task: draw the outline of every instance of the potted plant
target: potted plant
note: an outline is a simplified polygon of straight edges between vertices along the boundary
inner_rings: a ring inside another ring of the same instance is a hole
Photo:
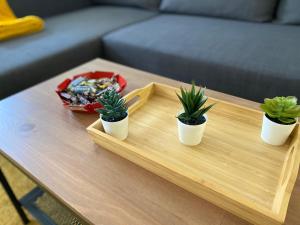
[[[121,95],[117,93],[114,89],[109,89],[101,95],[102,96],[96,100],[104,107],[101,109],[96,110],[100,113],[100,118],[103,125],[104,131],[108,134],[112,135],[114,137],[118,138],[119,140],[123,140],[127,138],[128,134],[128,110],[124,99],[122,99]]]
[[[180,111],[177,117],[177,122],[179,139],[181,143],[186,145],[193,146],[197,145],[201,142],[206,125],[208,118],[206,112],[212,108],[214,104],[210,105],[206,107],[204,105],[208,99],[205,95],[205,88],[201,88],[197,91],[195,87],[195,83],[193,81],[191,90],[180,88],[181,92],[181,96],[177,93],[176,93],[184,109]]]
[[[286,97],[276,97],[272,99],[266,98],[260,108],[265,112],[262,125],[261,138],[267,143],[273,145],[283,145],[293,130],[295,126],[300,115],[300,105],[297,105],[297,98],[293,96]]]

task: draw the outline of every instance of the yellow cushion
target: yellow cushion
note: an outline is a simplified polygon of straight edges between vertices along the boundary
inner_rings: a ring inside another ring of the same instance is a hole
[[[11,9],[8,4],[6,0],[0,0],[0,41],[3,40],[28,34],[42,30],[44,27],[44,21],[40,18],[36,16],[28,16],[21,18],[16,18],[16,17]]]
[[[8,20],[13,19],[17,18],[16,17],[12,10],[11,9],[7,2],[7,0],[0,0],[0,21]]]

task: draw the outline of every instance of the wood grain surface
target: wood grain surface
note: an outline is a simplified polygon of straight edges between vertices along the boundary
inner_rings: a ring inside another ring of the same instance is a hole
[[[167,181],[102,148],[95,144],[90,140],[85,128],[97,119],[97,115],[89,115],[71,112],[63,108],[59,99],[54,92],[56,85],[66,78],[79,73],[98,70],[120,72],[128,81],[127,92],[140,88],[153,81],[174,86],[186,85],[179,82],[102,60],[97,59],[90,62],[0,102],[0,145],[1,153],[7,157],[49,192],[76,213],[83,219],[92,224],[107,225],[188,225],[244,225],[248,223]],[[300,181],[298,177],[296,186],[293,192],[285,225],[300,225]],[[250,101],[208,90],[207,94],[212,97],[225,100],[249,107],[258,108],[258,104]]]

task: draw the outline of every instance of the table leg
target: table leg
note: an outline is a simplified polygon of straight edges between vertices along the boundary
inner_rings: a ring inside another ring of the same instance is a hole
[[[2,184],[4,188],[4,189],[9,197],[14,206],[18,213],[24,224],[28,224],[29,222],[29,220],[22,208],[21,204],[20,203],[16,197],[6,178],[3,173],[0,167],[0,181]]]

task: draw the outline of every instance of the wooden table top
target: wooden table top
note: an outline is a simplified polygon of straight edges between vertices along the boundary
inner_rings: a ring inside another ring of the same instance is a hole
[[[97,119],[97,115],[90,115],[70,112],[63,107],[60,100],[54,92],[56,85],[64,79],[79,73],[98,70],[119,72],[129,81],[126,93],[154,81],[175,86],[186,85],[180,82],[130,68],[103,60],[97,59],[83,65],[4,100],[0,102],[0,152],[60,201],[89,223],[100,225],[189,225],[244,225],[248,223],[198,197],[110,152],[105,150],[93,143],[86,131],[86,127]],[[285,225],[300,225],[300,181],[299,176],[290,203]],[[259,104],[217,92],[208,90],[206,95],[257,109]]]

